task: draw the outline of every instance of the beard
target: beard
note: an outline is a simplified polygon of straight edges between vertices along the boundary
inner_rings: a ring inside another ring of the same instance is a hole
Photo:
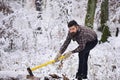
[[[78,32],[74,32],[70,33],[71,37],[74,37],[77,33]]]

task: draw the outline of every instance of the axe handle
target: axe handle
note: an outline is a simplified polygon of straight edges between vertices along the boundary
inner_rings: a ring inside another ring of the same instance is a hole
[[[39,65],[32,68],[30,69],[33,71],[40,68],[47,66],[47,65],[55,63],[55,60],[51,60],[49,61]],[[58,59],[60,60],[64,59],[64,56],[62,56]]]

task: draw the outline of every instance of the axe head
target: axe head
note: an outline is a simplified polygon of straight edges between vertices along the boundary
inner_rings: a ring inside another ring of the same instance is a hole
[[[27,70],[30,76],[34,76],[31,69],[30,68],[29,66],[27,69]]]

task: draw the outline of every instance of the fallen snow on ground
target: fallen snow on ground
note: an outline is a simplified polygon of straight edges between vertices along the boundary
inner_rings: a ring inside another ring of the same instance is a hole
[[[120,53],[120,45],[118,43],[119,39],[120,41],[120,36],[116,38],[109,38],[110,41],[111,39],[110,43],[99,44],[91,51],[88,62],[89,64],[89,74],[88,76],[90,80],[119,80],[120,76],[119,74],[120,72],[120,65],[119,61],[120,57],[119,51]],[[1,63],[6,67],[2,69],[4,70],[2,71],[0,71],[0,77],[7,76],[16,77],[21,73],[18,71],[24,71],[20,74],[28,75],[26,67],[33,67],[40,64],[50,60],[54,58],[54,55],[55,53],[51,51],[48,51],[48,53],[44,54],[45,55],[36,53],[32,54],[33,53],[27,54],[24,52],[18,51],[16,52],[8,54],[10,55],[4,53],[4,56],[2,59],[3,60],[5,64]],[[78,62],[78,58],[77,53],[76,53],[66,60],[63,61],[63,67],[61,69],[57,66],[61,63],[60,62],[53,64],[43,68],[39,69],[35,71],[33,71],[34,75],[43,78],[46,76],[47,76],[52,73],[55,73],[61,76],[62,74],[66,74],[70,79],[72,79],[74,78],[77,71]],[[5,59],[8,57],[9,55],[9,58],[7,59]],[[11,71],[9,73],[9,70],[13,70]],[[8,71],[3,71],[6,70]]]
[[[26,73],[22,72],[17,72],[19,71],[15,72],[17,71],[0,71],[0,80],[27,80],[26,77],[27,76]]]

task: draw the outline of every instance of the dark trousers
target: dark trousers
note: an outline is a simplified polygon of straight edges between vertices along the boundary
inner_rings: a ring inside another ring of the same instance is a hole
[[[85,48],[80,52],[79,53],[78,57],[79,55],[79,64],[78,71],[76,75],[76,77],[79,77],[80,76],[84,78],[87,78],[88,64],[87,65],[88,59],[88,57],[91,49],[93,49],[96,45],[98,41],[96,38],[96,40],[89,42],[87,42]]]

